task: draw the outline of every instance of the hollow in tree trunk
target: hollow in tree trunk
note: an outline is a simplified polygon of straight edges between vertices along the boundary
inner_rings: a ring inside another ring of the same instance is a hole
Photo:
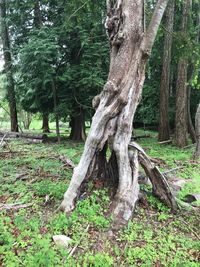
[[[114,3],[111,1],[107,1],[107,12],[106,27],[110,42],[111,47],[110,64],[108,79],[103,89],[102,93],[93,100],[93,105],[96,109],[95,115],[93,116],[91,128],[85,143],[84,151],[78,165],[75,169],[68,189],[64,196],[61,207],[66,213],[71,211],[75,205],[75,201],[78,196],[79,189],[84,179],[95,176],[97,172],[105,177],[118,182],[118,185],[114,199],[111,206],[115,226],[116,224],[123,225],[131,218],[136,203],[138,199],[139,190],[138,179],[139,162],[142,158],[138,156],[144,153],[135,144],[133,150],[129,148],[129,143],[131,139],[133,118],[138,104],[140,100],[145,76],[145,65],[150,54],[161,19],[168,0],[159,0],[156,5],[151,21],[145,34],[143,27],[143,0],[119,0]],[[174,197],[169,193],[169,188],[163,183],[162,193],[158,182],[157,189],[154,185],[154,193],[156,194],[166,202],[164,198],[167,196],[169,206],[176,208],[175,202],[170,200]],[[108,145],[112,153],[110,159],[105,158],[105,151]],[[152,176],[158,180],[163,178],[155,175],[156,171],[149,167]],[[144,159],[143,163],[144,167],[147,162]]]
[[[158,140],[161,141],[169,140],[170,138],[169,116],[168,112],[169,106],[170,74],[171,56],[172,40],[172,36],[171,32],[173,32],[174,14],[174,0],[170,0],[168,4],[165,14],[165,25],[166,29],[164,41],[163,59],[162,66],[162,70],[160,86],[160,108],[159,127],[159,131]]]
[[[43,133],[50,133],[49,122],[49,115],[47,113],[43,113],[42,116],[43,121],[42,126]]]
[[[7,97],[9,105],[10,116],[11,130],[13,132],[18,132],[18,123],[17,112],[16,103],[15,90],[15,86],[13,77],[12,66],[11,49],[10,45],[9,30],[7,25],[6,2],[5,0],[0,0],[0,7],[1,29],[1,36],[3,47],[4,63],[5,61],[4,67],[7,80]]]
[[[85,141],[86,137],[85,130],[85,121],[84,110],[82,108],[78,107],[77,107],[72,116],[71,114],[70,123],[71,130],[70,135],[70,140],[79,141]]]

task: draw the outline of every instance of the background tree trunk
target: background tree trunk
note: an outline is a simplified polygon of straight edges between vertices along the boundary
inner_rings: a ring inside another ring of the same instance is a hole
[[[70,123],[71,130],[70,135],[70,140],[79,141],[84,141],[86,140],[85,125],[85,116],[84,111],[81,107],[77,107],[72,116],[71,114]]]
[[[43,122],[42,127],[43,133],[50,133],[49,122],[49,115],[47,113],[43,113],[42,116]]]
[[[11,51],[8,27],[6,21],[7,17],[6,16],[6,1],[4,0],[0,0],[0,9],[1,29],[1,35],[3,47],[4,62],[5,62],[4,68],[7,80],[7,96],[9,104],[10,113],[11,131],[14,132],[18,132],[18,125],[17,110],[16,105],[15,88],[12,70],[12,64]]]
[[[61,141],[60,136],[59,118],[58,112],[57,109],[57,94],[55,81],[53,78],[52,83],[53,98],[54,100],[54,111],[56,123],[56,132],[58,144],[60,144]]]
[[[159,131],[158,140],[161,141],[169,140],[170,138],[169,116],[168,112],[170,83],[170,75],[171,55],[172,41],[172,37],[174,18],[174,0],[170,0],[166,12],[165,25],[166,29],[165,33],[164,44],[163,59],[162,70],[160,88],[160,108],[159,127]]]
[[[177,76],[176,93],[176,108],[175,129],[175,142],[177,146],[182,147],[186,146],[187,144],[188,123],[187,116],[187,73],[188,61],[185,55],[179,59]],[[188,20],[190,9],[190,4],[191,0],[184,0],[183,7],[182,17],[181,32],[183,36],[187,36],[188,24]]]
[[[128,221],[132,216],[133,210],[138,199],[139,191],[138,177],[139,165],[138,154],[140,151],[136,148],[132,151],[129,150],[129,143],[131,139],[133,118],[138,104],[140,100],[145,76],[145,66],[151,51],[161,19],[168,0],[159,0],[146,33],[143,32],[143,0],[125,0],[127,1],[119,0],[114,3],[111,1],[107,1],[107,12],[106,27],[111,46],[110,67],[108,78],[101,94],[94,99],[93,106],[97,109],[93,117],[90,131],[85,143],[84,151],[78,165],[74,170],[73,176],[68,189],[64,196],[61,208],[66,212],[71,211],[74,207],[78,192],[84,179],[92,176],[96,168],[101,172],[98,162],[103,163],[99,159],[99,155],[105,148],[107,142],[113,158],[112,165],[109,165],[112,159],[106,160],[102,157],[106,166],[102,171],[106,169],[109,174],[109,178],[118,181],[118,187],[111,208],[115,225],[122,225]],[[109,166],[115,166],[117,172],[109,172]],[[119,177],[111,177],[112,173]]]
[[[195,124],[196,140],[197,140],[196,143],[196,150],[194,154],[194,158],[197,159],[199,159],[200,157],[200,105],[199,103],[197,110],[195,120]]]
[[[188,131],[190,135],[192,142],[192,143],[196,143],[196,136],[195,131],[192,120],[191,115],[190,105],[191,101],[191,87],[189,84],[187,87],[187,107],[188,123]]]

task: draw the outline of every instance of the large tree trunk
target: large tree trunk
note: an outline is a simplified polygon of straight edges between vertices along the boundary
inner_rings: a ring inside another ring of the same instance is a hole
[[[7,19],[6,8],[6,1],[4,0],[0,0],[0,8],[1,28],[1,36],[3,47],[3,52],[5,65],[4,66],[6,76],[7,80],[7,96],[9,104],[10,113],[11,131],[14,132],[18,132],[18,126],[17,111],[16,104],[15,89],[13,76],[12,69],[12,62],[10,46],[9,32],[6,20]]]
[[[188,123],[187,116],[187,73],[188,61],[185,55],[184,55],[179,59],[178,68],[177,78],[176,91],[176,108],[175,129],[175,142],[177,146],[182,147],[186,146],[187,144]],[[181,30],[182,35],[185,36],[187,35],[188,24],[188,20],[190,8],[190,4],[191,0],[184,0],[183,7],[182,19]]]
[[[118,181],[118,186],[114,200],[111,206],[112,208],[113,218],[115,223],[124,224],[132,217],[133,210],[138,199],[139,190],[138,179],[139,164],[138,155],[140,151],[135,147],[134,151],[129,150],[129,143],[131,139],[133,118],[138,104],[140,100],[145,76],[145,65],[150,54],[161,19],[168,0],[159,0],[157,4],[149,26],[146,33],[143,32],[143,0],[125,0],[117,0],[113,5],[113,1],[107,1],[107,15],[106,26],[111,46],[110,68],[108,78],[101,94],[94,99],[93,104],[96,109],[95,115],[93,116],[91,128],[85,144],[84,151],[78,165],[74,170],[73,176],[68,189],[64,196],[61,208],[66,212],[71,211],[74,207],[79,189],[84,179],[95,176],[97,170],[107,176],[112,180]],[[112,152],[109,160],[104,156],[107,143]],[[165,187],[163,190],[167,193],[167,189]]]
[[[165,24],[166,29],[164,43],[163,61],[160,88],[160,108],[159,127],[159,131],[158,140],[161,141],[169,140],[170,138],[169,116],[168,108],[169,104],[168,102],[169,98],[170,78],[171,53],[172,43],[172,37],[174,18],[174,0],[171,0],[168,5],[167,9],[166,10],[166,20]]]
[[[74,112],[74,113],[75,114],[71,115],[70,124],[71,129],[70,136],[70,140],[77,141],[84,141],[86,140],[85,125],[85,119],[84,110],[82,108],[78,107]]]
[[[195,124],[196,140],[196,150],[194,154],[194,158],[197,159],[199,159],[200,157],[200,105],[199,103],[197,110],[195,118]]]
[[[49,115],[47,113],[43,113],[42,116],[43,121],[42,126],[43,133],[50,133],[49,122]]]

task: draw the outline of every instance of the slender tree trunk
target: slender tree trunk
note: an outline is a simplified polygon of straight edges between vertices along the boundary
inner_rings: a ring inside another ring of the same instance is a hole
[[[56,123],[56,132],[58,143],[59,145],[61,141],[60,136],[59,118],[58,112],[57,109],[57,97],[56,86],[55,81],[53,78],[52,83],[53,96],[54,102],[54,111]]]
[[[14,132],[18,132],[18,125],[17,110],[16,105],[15,88],[12,70],[12,64],[11,51],[8,26],[7,25],[6,21],[7,17],[6,10],[6,1],[4,0],[0,0],[0,9],[1,29],[1,36],[3,45],[3,49],[4,61],[5,62],[4,67],[7,80],[7,96],[9,104],[10,113],[11,131]]]
[[[176,93],[176,108],[175,129],[175,142],[177,146],[182,147],[186,146],[187,144],[188,123],[187,110],[187,73],[188,61],[185,55],[179,59],[177,76]],[[186,36],[187,34],[188,24],[188,20],[190,9],[190,1],[192,0],[184,0],[183,7],[182,19],[181,30],[182,35]]]
[[[168,140],[170,139],[170,135],[169,118],[168,110],[169,102],[168,104],[169,99],[170,81],[170,75],[171,55],[172,41],[172,37],[174,18],[174,0],[170,0],[168,6],[166,10],[166,20],[165,24],[166,29],[164,43],[163,61],[160,88],[160,108],[159,129],[159,135],[158,137],[159,141],[163,141]]]
[[[42,116],[43,122],[42,127],[43,133],[50,133],[49,122],[49,115],[47,113],[43,113]]]
[[[72,140],[77,141],[85,141],[86,137],[85,128],[85,121],[84,110],[82,108],[78,107],[77,108],[76,110],[75,110],[73,115],[71,115],[70,125],[71,129],[70,137],[68,137]]]
[[[200,157],[200,105],[199,103],[197,110],[195,118],[195,124],[196,140],[196,150],[194,154],[194,158],[197,159],[199,159]]]
[[[39,0],[35,0],[34,11],[34,24],[36,28],[41,28],[43,25],[42,17],[40,7],[40,2]]]
[[[192,143],[196,143],[196,136],[195,131],[192,120],[191,115],[190,105],[191,101],[191,87],[189,84],[187,87],[187,107],[188,123],[188,131],[190,135],[192,142]]]
[[[101,94],[94,99],[93,105],[96,109],[89,134],[86,140],[83,154],[78,165],[74,170],[73,176],[68,189],[64,196],[61,208],[66,212],[71,211],[74,207],[79,190],[83,180],[94,175],[94,171],[104,172],[108,174],[109,178],[118,181],[118,185],[114,200],[111,206],[113,215],[114,222],[121,225],[125,223],[131,218],[139,193],[138,177],[139,165],[139,155],[143,152],[135,145],[132,151],[129,148],[129,143],[131,139],[133,118],[138,104],[140,100],[145,76],[145,65],[150,54],[161,19],[168,0],[158,0],[154,13],[146,33],[143,32],[143,0],[125,0],[118,0],[114,2],[107,0],[107,14],[106,27],[111,46],[110,67],[108,78]],[[102,156],[103,152],[105,156],[106,143],[112,152],[109,160]],[[98,163],[100,160],[102,166],[103,159],[105,168],[100,169]],[[167,193],[168,189],[164,185],[163,192]],[[162,197],[155,186],[155,190],[161,199]],[[118,177],[112,177],[112,175],[118,175]],[[114,166],[116,171],[112,171]]]

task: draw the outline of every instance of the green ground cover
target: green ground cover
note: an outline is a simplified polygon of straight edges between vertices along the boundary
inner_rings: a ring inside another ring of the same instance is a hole
[[[17,210],[0,210],[0,266],[12,267],[23,266],[33,267],[74,266],[93,266],[97,267],[118,266],[179,266],[192,267],[200,266],[200,236],[199,225],[200,221],[199,210],[181,210],[176,214],[170,213],[169,209],[151,195],[143,202],[138,204],[133,219],[126,228],[120,231],[110,231],[111,218],[105,216],[110,204],[108,189],[100,188],[94,182],[89,183],[86,197],[82,197],[78,202],[76,209],[72,212],[71,216],[67,216],[57,210],[71,178],[72,170],[66,168],[59,159],[60,155],[68,156],[76,165],[81,155],[83,147],[83,143],[74,143],[67,141],[61,145],[51,144],[28,145],[19,140],[9,143],[12,153],[6,148],[0,151],[0,204],[18,203],[31,204],[31,206]],[[180,199],[190,192],[200,193],[200,164],[191,160],[193,147],[184,150],[178,149],[171,145],[158,145],[155,137],[139,141],[150,156],[163,159],[167,163],[161,166],[162,170],[178,167],[183,167],[176,172],[169,175],[182,178],[188,181],[184,188],[179,194]],[[72,240],[68,249],[57,247],[52,240],[52,235],[63,234],[69,236]],[[71,256],[70,253],[72,248],[76,248]]]

